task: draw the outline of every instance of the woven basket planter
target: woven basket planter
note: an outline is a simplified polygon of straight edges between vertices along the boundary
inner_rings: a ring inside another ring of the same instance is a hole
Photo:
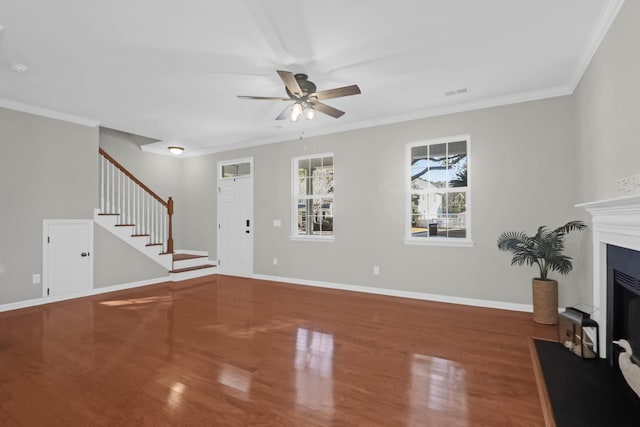
[[[554,325],[558,323],[558,282],[555,280],[547,280],[533,279],[532,282],[533,306],[533,318],[534,322],[543,324]]]

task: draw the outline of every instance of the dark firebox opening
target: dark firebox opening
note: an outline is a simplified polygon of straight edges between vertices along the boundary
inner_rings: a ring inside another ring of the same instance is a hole
[[[607,245],[607,269],[608,273],[607,284],[607,348],[608,360],[611,365],[617,367],[618,359],[621,349],[616,345],[612,344],[613,340],[624,338],[631,344],[634,354],[634,362],[640,364],[640,319],[640,252],[625,248]]]

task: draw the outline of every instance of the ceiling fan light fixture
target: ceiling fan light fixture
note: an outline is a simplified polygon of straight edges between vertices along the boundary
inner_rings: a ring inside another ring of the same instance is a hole
[[[306,108],[304,112],[305,118],[310,121],[313,120],[314,120],[316,113],[315,109],[312,107],[310,106]]]
[[[171,154],[178,155],[182,154],[184,150],[184,148],[179,146],[169,146],[168,149],[169,150]]]
[[[303,108],[301,104],[297,102],[292,105],[290,115],[290,121],[295,122],[299,120],[303,112]]]

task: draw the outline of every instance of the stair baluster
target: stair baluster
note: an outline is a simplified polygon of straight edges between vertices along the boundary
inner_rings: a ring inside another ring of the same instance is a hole
[[[99,189],[100,193],[99,197],[100,209],[103,214],[119,214],[119,224],[135,224],[134,234],[149,234],[149,244],[162,244],[162,252],[173,253],[172,218],[174,210],[174,203],[170,196],[166,202],[151,190],[101,148],[99,148],[100,159],[99,164]]]

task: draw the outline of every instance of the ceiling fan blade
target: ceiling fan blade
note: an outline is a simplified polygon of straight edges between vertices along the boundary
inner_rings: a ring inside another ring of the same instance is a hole
[[[297,98],[303,97],[303,92],[295,78],[293,73],[288,71],[277,70],[277,72],[285,84],[288,90]]]
[[[335,118],[338,118],[345,114],[345,112],[320,102],[310,100],[309,103],[313,105],[314,109],[315,109],[320,112],[328,115]]]
[[[347,96],[356,95],[361,93],[360,88],[356,85],[349,86],[317,92],[308,96],[311,98],[314,98],[320,100],[342,97]]]
[[[289,106],[287,106],[276,118],[275,120],[285,120],[289,118],[290,111],[291,107]]]
[[[290,98],[276,97],[270,97],[250,96],[246,96],[238,95],[237,97],[240,99],[244,99],[263,100],[276,100],[291,101],[291,99]]]

